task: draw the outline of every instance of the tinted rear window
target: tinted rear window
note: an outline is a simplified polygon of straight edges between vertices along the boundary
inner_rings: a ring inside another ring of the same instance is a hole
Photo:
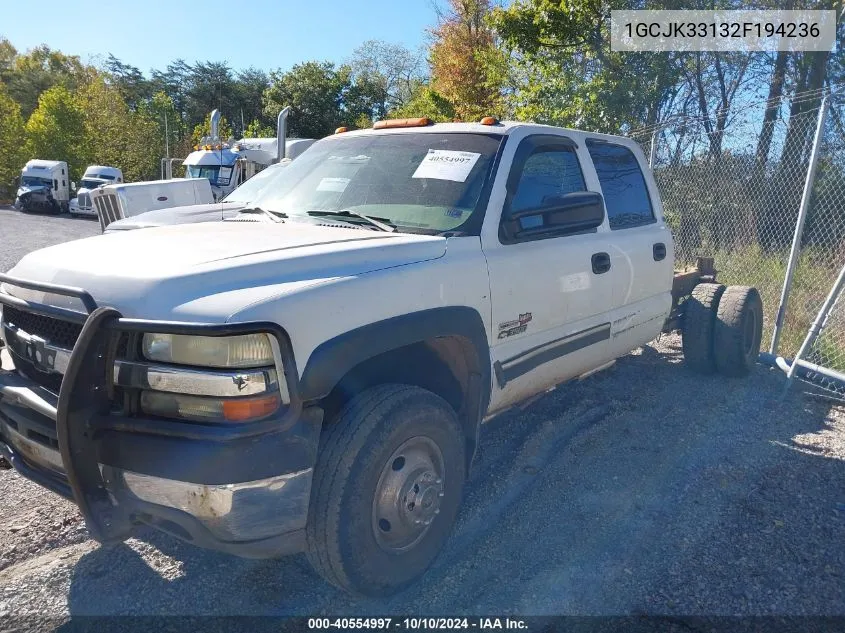
[[[587,146],[592,159],[600,182],[611,229],[621,229],[639,226],[654,222],[655,218],[645,179],[635,155],[627,148],[621,145],[588,139]]]

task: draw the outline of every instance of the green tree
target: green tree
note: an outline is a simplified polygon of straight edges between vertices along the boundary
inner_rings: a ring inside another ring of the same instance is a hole
[[[178,138],[189,138],[194,125],[201,123],[204,117],[208,112],[203,113],[201,117],[195,121],[190,122],[187,117],[187,106],[188,98],[187,93],[191,68],[183,59],[178,59],[168,65],[164,71],[152,70],[150,83],[153,94],[160,92],[166,95],[170,100],[178,116],[177,121],[167,121]]]
[[[384,118],[389,111],[399,108],[409,101],[416,86],[423,78],[422,56],[401,45],[375,40],[366,41],[354,51],[349,65],[352,70],[352,79],[360,98],[364,101],[361,108],[370,120]]]
[[[406,118],[427,117],[436,122],[449,122],[456,119],[456,110],[451,102],[433,89],[427,84],[421,82],[414,89],[407,103],[389,112],[388,118]]]
[[[135,110],[151,97],[151,85],[138,68],[122,62],[110,53],[105,63],[105,68],[111,79],[111,83],[117,88],[126,104],[130,109]]]
[[[4,81],[8,79],[8,73],[12,72],[17,55],[17,51],[8,39],[0,37],[0,81]]]
[[[247,138],[264,138],[275,137],[276,133],[272,127],[267,125],[262,125],[257,119],[253,119],[247,126],[242,137]]]
[[[105,77],[97,77],[78,92],[79,104],[84,114],[85,126],[84,142],[87,159],[90,163],[110,165],[121,168],[127,181],[147,180],[157,176],[160,157],[164,157],[163,138],[159,127],[149,108],[143,104],[135,112],[129,108],[117,86],[106,83]]]
[[[41,94],[54,86],[61,86],[72,91],[90,75],[91,68],[84,65],[77,56],[68,56],[45,45],[41,45],[24,54],[16,54],[12,68],[0,72],[0,78],[7,86],[9,95],[20,104],[22,113],[26,119],[35,110]],[[7,46],[5,54],[9,55]]]
[[[676,92],[682,69],[677,54],[619,53],[610,50],[609,25],[611,3],[605,0],[525,0],[492,10],[489,21],[496,30],[510,58],[509,72],[520,80],[518,85],[508,91],[506,98],[517,117],[541,122],[617,133],[658,121],[662,109]],[[645,8],[637,3],[627,3],[624,8]]]
[[[67,161],[72,179],[79,177],[87,163],[87,155],[85,139],[85,113],[77,98],[63,86],[57,85],[43,92],[39,98],[37,107],[26,123],[26,151],[28,156],[35,158]]]
[[[126,139],[130,124],[130,111],[118,88],[107,85],[103,77],[97,77],[78,92],[77,99],[84,118],[84,137],[78,140],[84,143],[84,154],[91,163],[115,166],[125,170],[125,161],[127,150]]]
[[[207,62],[199,62],[189,69],[186,109],[187,121],[190,125],[195,125],[205,120],[211,111],[216,108],[229,116],[238,116],[237,112],[240,106],[238,98],[238,89],[231,69],[226,62]]]
[[[283,107],[290,106],[291,112],[288,122],[290,135],[306,138],[320,138],[332,133],[338,127],[355,121],[361,113],[347,110],[344,99],[352,86],[350,69],[346,66],[336,67],[334,63],[312,61],[296,65],[289,71],[284,73],[277,71],[270,73],[271,84],[265,93],[265,115],[274,119]]]
[[[160,161],[164,154],[163,144],[157,142],[157,136],[160,131],[158,123],[146,110],[141,110],[130,113],[129,126],[126,133],[126,143],[123,161],[124,176],[129,181],[140,181],[158,179],[160,172]]]
[[[161,90],[153,94],[150,99],[138,108],[137,113],[145,120],[152,121],[155,125],[154,135],[150,141],[155,147],[159,157],[171,156],[184,156],[191,151],[192,146],[191,139],[182,133],[181,129],[180,116],[171,98]]]
[[[265,71],[253,68],[249,68],[236,73],[235,84],[235,108],[229,114],[236,122],[235,127],[241,136],[248,136],[242,128],[241,119],[248,124],[256,120],[261,126],[269,126],[274,124],[275,120],[265,115],[263,105],[264,92],[270,84],[269,76]]]
[[[13,192],[13,185],[25,161],[23,150],[25,135],[24,121],[20,111],[20,107],[8,94],[4,85],[0,82],[0,198],[9,198]]]
[[[498,114],[501,109],[500,91],[493,81],[484,60],[487,55],[497,47],[493,31],[488,25],[486,19],[490,11],[490,0],[450,0],[450,11],[433,31],[434,41],[429,51],[432,76],[432,87],[452,103],[459,118],[466,120],[473,120],[489,114]]]

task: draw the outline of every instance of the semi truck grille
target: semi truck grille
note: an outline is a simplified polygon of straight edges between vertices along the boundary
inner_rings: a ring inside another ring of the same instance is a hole
[[[82,330],[82,325],[68,321],[27,312],[5,305],[2,312],[4,322],[13,324],[28,333],[39,337],[55,345],[68,349],[72,349]]]
[[[94,203],[101,227],[103,230],[112,222],[123,218],[123,214],[119,206],[117,196],[112,193],[99,193],[94,199]]]
[[[92,205],[90,195],[87,193],[81,193],[78,197],[78,207],[86,209],[90,209]]]

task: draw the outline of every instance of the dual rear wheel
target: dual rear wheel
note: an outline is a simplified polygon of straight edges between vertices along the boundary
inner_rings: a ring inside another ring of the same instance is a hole
[[[704,374],[717,372],[725,376],[736,377],[747,375],[757,361],[762,340],[763,310],[762,301],[756,288],[744,286],[726,286],[714,283],[703,283],[697,285],[686,302],[682,327],[683,350],[686,363],[693,369]]]

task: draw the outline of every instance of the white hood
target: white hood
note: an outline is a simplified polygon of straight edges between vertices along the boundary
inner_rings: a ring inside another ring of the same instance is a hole
[[[77,287],[88,291],[100,305],[115,307],[127,317],[182,320],[199,316],[182,307],[216,294],[219,313],[201,315],[206,320],[225,320],[227,316],[253,302],[315,284],[383,269],[442,257],[446,250],[446,238],[438,237],[319,226],[290,221],[283,223],[209,223],[163,227],[113,233],[60,244],[28,254],[7,274],[23,279]],[[25,299],[79,309],[77,300],[25,290],[17,287],[6,287],[6,291]]]

